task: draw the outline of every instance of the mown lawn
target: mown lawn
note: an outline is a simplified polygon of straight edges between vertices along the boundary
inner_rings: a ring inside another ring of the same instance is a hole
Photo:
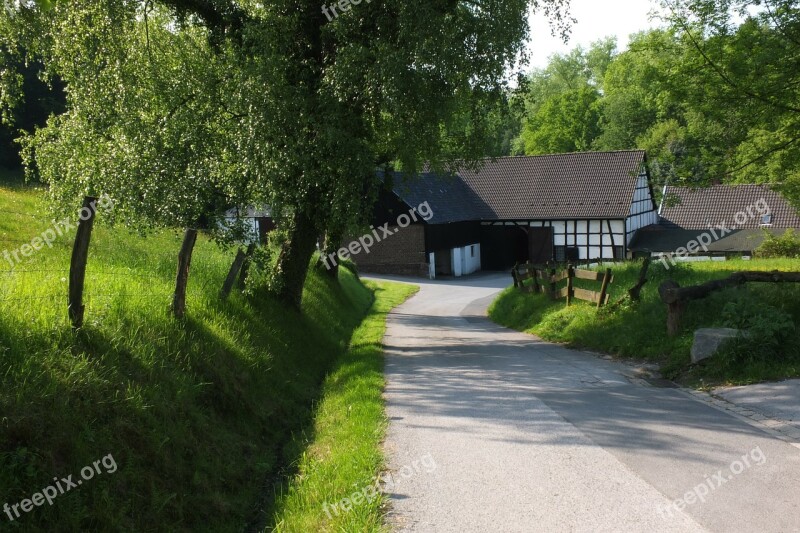
[[[92,238],[86,284],[86,326],[76,334],[68,327],[66,303],[67,272],[73,236],[65,236],[13,268],[0,264],[0,505],[17,503],[50,485],[54,477],[79,479],[80,469],[111,454],[118,468],[98,476],[13,520],[0,513],[1,529],[62,531],[242,531],[260,515],[272,515],[271,499],[298,450],[291,436],[302,434],[313,420],[313,403],[320,398],[322,381],[346,351],[352,335],[375,300],[373,290],[362,285],[350,271],[341,268],[339,284],[312,269],[306,287],[302,313],[288,311],[263,294],[247,297],[236,292],[225,303],[217,295],[234,253],[202,238],[197,242],[189,284],[187,319],[178,322],[168,314],[181,235],[166,231],[142,236],[103,226],[101,215]],[[15,185],[0,187],[0,249],[15,249],[47,229],[50,220],[41,202],[41,192]],[[358,337],[374,343],[372,333]],[[380,291],[377,309],[385,309]]]
[[[490,307],[490,317],[499,324],[537,335],[547,340],[565,343],[574,347],[595,350],[626,358],[662,363],[666,376],[687,380],[692,383],[709,382],[744,383],[800,375],[800,329],[796,328],[775,355],[732,365],[712,362],[701,368],[690,368],[690,351],[694,329],[730,325],[731,314],[757,315],[765,306],[791,317],[796,326],[800,321],[800,284],[750,284],[717,292],[705,299],[691,302],[683,320],[683,329],[678,336],[669,338],[666,331],[666,307],[658,296],[658,285],[671,278],[682,286],[688,286],[726,277],[734,272],[744,270],[771,271],[800,271],[800,260],[785,259],[713,262],[681,263],[668,269],[659,262],[652,263],[639,303],[629,302],[598,311],[593,305],[579,301],[567,308],[564,300],[553,302],[543,295],[524,294],[509,287]],[[611,265],[615,280],[610,287],[610,302],[614,303],[623,297],[629,288],[636,284],[641,266],[639,262]],[[598,290],[598,284],[577,280],[576,286]]]

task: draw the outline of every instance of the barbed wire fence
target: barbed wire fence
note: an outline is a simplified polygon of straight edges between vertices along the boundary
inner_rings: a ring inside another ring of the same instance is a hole
[[[83,327],[86,309],[99,313],[106,307],[144,300],[171,305],[172,313],[179,318],[183,316],[186,306],[186,295],[191,257],[197,235],[197,229],[187,229],[180,250],[176,250],[177,260],[174,292],[156,289],[143,290],[141,282],[135,285],[130,281],[154,280],[154,275],[143,274],[130,266],[116,268],[104,266],[92,269],[88,256],[93,225],[97,215],[96,198],[86,197],[83,202],[82,212],[89,212],[89,216],[80,218],[72,240],[66,233],[56,240],[47,244],[48,248],[73,248],[69,265],[61,268],[12,261],[22,255],[27,258],[34,254],[22,254],[23,247],[31,247],[32,240],[0,237],[0,313],[8,312],[11,308],[25,306],[27,315],[52,321],[54,325],[69,324],[75,329]],[[219,293],[219,298],[226,299],[238,277],[239,287],[244,286],[248,263],[254,249],[251,245],[247,250],[239,249]],[[11,210],[0,210],[0,216],[28,217],[37,221],[46,218],[39,215]],[[204,291],[212,290],[207,280],[200,289]],[[121,289],[110,291],[109,286]]]

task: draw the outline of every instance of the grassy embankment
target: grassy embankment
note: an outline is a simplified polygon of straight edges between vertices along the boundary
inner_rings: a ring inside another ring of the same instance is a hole
[[[195,250],[189,287],[187,319],[178,322],[167,313],[172,294],[180,236],[168,231],[143,237],[98,225],[93,236],[86,282],[86,327],[73,334],[66,319],[66,282],[72,235],[64,237],[12,269],[7,263],[0,267],[0,503],[17,503],[50,485],[54,477],[79,479],[81,469],[110,454],[118,468],[113,473],[101,466],[103,473],[12,521],[0,512],[4,530],[242,531],[255,516],[289,464],[296,463],[299,446],[291,438],[304,432],[314,419],[313,403],[319,399],[324,378],[335,365],[336,373],[327,381],[326,392],[345,377],[341,371],[364,372],[369,387],[377,384],[377,332],[383,311],[373,312],[357,334],[353,351],[346,351],[352,337],[374,300],[373,292],[343,268],[338,285],[312,269],[305,290],[303,313],[290,312],[266,297],[249,298],[236,293],[225,303],[216,297],[233,255],[201,237]],[[49,227],[40,192],[14,185],[0,187],[0,252],[17,248]],[[385,310],[403,290],[388,287],[385,293],[378,291],[377,310]],[[371,395],[365,424],[381,418]],[[380,433],[380,424],[362,431]],[[264,512],[273,514],[270,501]]]
[[[383,497],[374,491],[375,480],[383,465],[381,446],[387,424],[383,407],[382,393],[384,388],[382,339],[384,334],[386,314],[416,291],[418,287],[384,282],[379,286],[369,283],[377,292],[378,298],[369,315],[354,333],[350,351],[338,361],[335,369],[327,379],[323,388],[323,399],[318,408],[311,443],[302,453],[298,473],[288,489],[278,500],[275,516],[276,532],[338,531],[378,532],[383,530]]]
[[[589,303],[579,302],[568,308],[563,300],[554,302],[542,295],[525,294],[509,288],[490,306],[490,317],[499,324],[538,335],[547,340],[612,354],[620,357],[661,363],[663,374],[690,384],[719,383],[745,383],[800,375],[800,328],[782,332],[781,343],[769,351],[762,346],[750,351],[751,357],[741,354],[716,358],[702,367],[691,367],[689,355],[694,329],[708,327],[758,324],[760,317],[770,320],[790,317],[796,326],[800,321],[800,284],[769,284],[749,283],[744,286],[716,292],[707,298],[689,303],[680,335],[670,338],[666,332],[666,307],[660,300],[657,289],[665,279],[672,279],[684,287],[726,277],[734,272],[744,270],[771,271],[800,271],[800,260],[772,259],[766,260],[684,263],[667,269],[659,262],[653,262],[639,303],[628,303],[598,311]],[[637,281],[641,262],[612,265],[615,278],[610,288],[611,302],[619,301]],[[576,286],[598,290],[598,285],[576,279]]]

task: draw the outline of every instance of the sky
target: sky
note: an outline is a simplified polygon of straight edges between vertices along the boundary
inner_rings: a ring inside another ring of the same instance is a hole
[[[627,47],[629,34],[659,26],[659,21],[649,21],[648,14],[657,4],[651,0],[571,0],[571,15],[578,21],[573,26],[569,42],[565,45],[560,37],[553,37],[546,17],[542,14],[533,14],[531,21],[531,42],[528,47],[530,58],[530,67],[543,68],[547,66],[549,56],[556,53],[565,53],[579,45],[588,48],[591,43],[604,37],[613,35],[617,37],[619,51],[623,50]]]

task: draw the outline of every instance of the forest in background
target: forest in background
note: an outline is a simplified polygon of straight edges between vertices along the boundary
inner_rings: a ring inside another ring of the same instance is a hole
[[[800,122],[798,92],[800,85],[800,19],[794,2],[738,2],[739,6],[751,10],[737,14],[732,2],[725,2],[729,11],[711,10],[711,2],[691,2],[693,11],[671,10],[664,27],[634,34],[627,49],[620,52],[613,36],[593,43],[588,49],[577,47],[567,54],[553,56],[546,68],[532,70],[495,113],[492,156],[546,154],[578,151],[646,149],[655,184],[669,183],[693,186],[715,183],[775,183],[795,205],[800,204]]]

